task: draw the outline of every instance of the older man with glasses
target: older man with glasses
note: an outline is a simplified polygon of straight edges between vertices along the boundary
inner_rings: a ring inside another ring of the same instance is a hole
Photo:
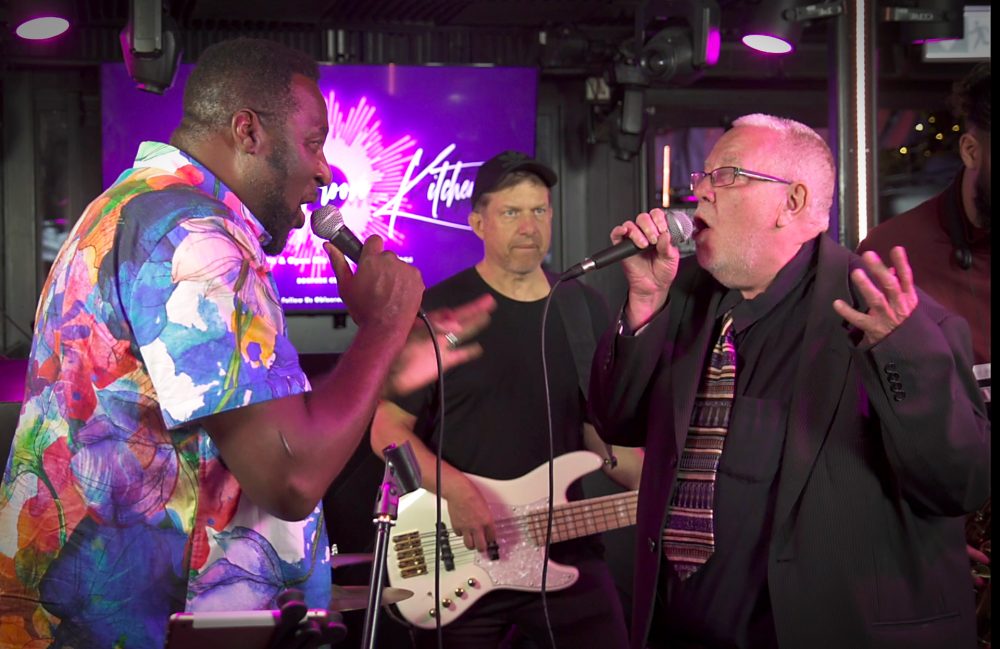
[[[973,510],[989,496],[990,425],[971,370],[972,351],[967,324],[915,288],[905,251],[895,248],[885,262],[872,252],[859,258],[826,236],[836,174],[830,149],[813,130],[792,120],[753,114],[735,121],[709,154],[705,169],[690,176],[699,205],[695,214],[696,260],[683,260],[671,242],[664,213],[657,208],[611,230],[613,243],[628,238],[645,251],[622,262],[630,290],[618,323],[605,334],[595,355],[591,396],[597,428],[609,443],[647,447],[639,498],[632,646],[685,648],[974,647],[973,590],[964,551],[962,514]]]

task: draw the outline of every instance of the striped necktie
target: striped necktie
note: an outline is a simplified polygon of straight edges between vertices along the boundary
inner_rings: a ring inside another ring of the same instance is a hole
[[[721,329],[696,396],[689,429],[679,465],[677,479],[670,503],[667,523],[664,533],[664,553],[681,579],[686,579],[710,558],[714,550],[714,534],[713,511],[716,475],[728,428],[734,395],[736,372],[736,353],[730,311],[723,316]]]

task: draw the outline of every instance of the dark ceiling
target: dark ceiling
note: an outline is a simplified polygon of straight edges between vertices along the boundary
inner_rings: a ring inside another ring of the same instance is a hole
[[[594,24],[628,22],[634,13],[634,7],[640,3],[635,0],[350,0],[302,0],[286,11],[275,11],[275,4],[266,0],[182,0],[177,3],[180,15],[193,20],[228,20],[238,16],[259,20],[277,20],[281,22],[312,24],[319,22],[332,27],[344,27],[410,23],[443,27],[498,26],[521,26],[540,27],[569,21]]]
[[[630,25],[637,7],[648,4],[639,0],[297,0],[282,2],[271,0],[169,0],[164,2],[170,14],[184,25],[230,24],[317,27],[324,29],[345,29],[395,26],[456,27],[526,27],[539,28],[561,24],[602,25]],[[120,0],[80,0],[82,11],[88,21],[119,21],[125,19],[128,3]],[[761,0],[722,0],[718,3],[733,15],[760,4]],[[655,4],[671,9],[688,3],[683,0],[655,0]]]
[[[161,0],[176,25],[184,60],[193,61],[210,43],[239,35],[267,36],[304,50],[324,62],[423,64],[481,64],[538,66],[543,74],[592,76],[606,71],[622,54],[623,44],[634,42],[637,11],[648,28],[686,22],[692,8],[707,0]],[[698,85],[737,82],[824,83],[830,66],[831,20],[807,22],[798,49],[793,56],[770,58],[752,55],[739,43],[740,29],[755,12],[777,0],[714,0],[719,9],[722,55],[718,65],[702,73]],[[11,36],[9,27],[0,30],[0,54],[7,65],[77,64],[121,60],[119,32],[128,19],[128,0],[74,0],[76,28],[58,44],[27,44]],[[954,78],[956,70],[947,64],[923,65],[915,46],[895,45],[889,32],[879,56],[882,77],[907,81]],[[16,0],[0,0],[0,22],[7,21]],[[879,6],[913,4],[918,0],[878,0]]]

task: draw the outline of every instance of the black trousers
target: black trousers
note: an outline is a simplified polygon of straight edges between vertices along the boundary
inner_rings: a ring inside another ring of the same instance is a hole
[[[747,638],[741,643],[723,642],[714,642],[709,638],[686,637],[668,622],[668,602],[674,589],[678,584],[676,576],[668,561],[662,560],[660,566],[660,571],[649,636],[647,640],[646,649],[738,649],[743,646],[752,649],[778,649],[769,598],[763,597],[759,599],[749,627],[746,631]],[[732,630],[734,622],[727,620],[716,620],[718,628]]]
[[[628,649],[627,633],[620,599],[607,564],[600,558],[587,558],[573,563],[580,571],[579,580],[572,586],[564,590],[547,593],[549,616],[557,649],[575,649],[579,647],[600,647],[604,649]],[[496,649],[501,646],[551,648],[541,594],[506,590],[496,590],[486,595],[458,619],[442,628],[444,647],[448,649]],[[417,649],[435,649],[437,645],[437,631],[414,631],[414,643]]]

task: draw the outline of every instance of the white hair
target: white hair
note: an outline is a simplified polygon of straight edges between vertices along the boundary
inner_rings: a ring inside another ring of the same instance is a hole
[[[833,200],[836,174],[833,156],[829,146],[816,131],[802,123],[787,118],[757,113],[743,116],[733,121],[733,127],[756,127],[770,130],[779,135],[783,155],[775,163],[781,170],[781,177],[805,184],[809,191],[808,220],[821,232],[829,228],[829,215]]]

